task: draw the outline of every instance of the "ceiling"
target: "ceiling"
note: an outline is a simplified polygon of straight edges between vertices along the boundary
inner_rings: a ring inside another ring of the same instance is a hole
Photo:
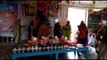
[[[69,0],[69,4],[68,5],[67,0],[63,1],[65,0],[62,0],[61,3],[61,4],[66,5],[77,7],[90,8],[100,9],[107,8],[107,1],[106,0],[104,1],[93,0],[89,1],[90,0],[87,1],[83,0],[79,0],[73,1],[75,0]],[[27,1],[17,1],[21,3],[29,3],[29,0]],[[48,2],[49,1],[42,0],[40,0],[40,2],[44,2],[45,1],[47,4]],[[14,1],[12,2],[17,2],[16,0],[15,1],[13,0],[10,2]],[[93,1],[95,1],[95,4],[93,4]],[[42,5],[44,4],[39,4],[44,6],[46,4]],[[54,2],[55,1],[49,0],[50,1]],[[38,4],[38,3],[37,2],[37,4]]]
[[[107,1],[95,1],[95,4],[93,4],[93,1],[69,1],[69,5],[66,1],[62,1],[61,4],[74,6],[81,7],[90,8],[94,7],[92,8],[106,8],[107,6]]]
[[[75,0],[77,1],[73,0],[68,0],[70,2],[69,5],[72,5],[81,7],[85,7],[90,8],[90,7],[99,8],[103,8],[107,7],[107,1],[105,0],[106,1],[102,0],[104,1],[93,0],[89,1],[89,0],[88,1],[82,0]],[[66,5],[67,4],[68,5],[66,1],[68,1],[66,0],[62,0],[61,3],[61,4],[65,4]],[[26,2],[29,3],[29,1],[23,1],[25,2],[22,1],[23,3],[27,3]],[[17,0],[13,1],[15,0],[10,0],[11,2],[14,1],[15,2]],[[93,4],[93,1],[95,1],[95,4]],[[51,1],[53,0],[48,0]],[[39,0],[41,1],[43,1],[41,0]],[[43,0],[44,1],[46,0]],[[72,4],[73,3],[75,4]]]
[[[97,7],[102,8],[100,7],[104,8],[107,7],[107,1],[96,1],[95,7]]]

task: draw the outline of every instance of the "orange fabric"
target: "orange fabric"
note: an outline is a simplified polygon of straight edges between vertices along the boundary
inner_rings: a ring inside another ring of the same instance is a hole
[[[51,31],[51,27],[45,26],[47,25],[42,25],[39,31],[38,36],[40,38],[43,36],[48,37],[49,36]]]

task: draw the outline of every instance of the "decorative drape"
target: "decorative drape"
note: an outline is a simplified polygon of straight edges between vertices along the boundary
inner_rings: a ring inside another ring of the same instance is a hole
[[[13,29],[13,25],[16,20],[17,20],[18,16],[18,10],[17,12],[18,8],[18,5],[17,4],[13,4],[7,3],[9,4],[4,3],[0,3],[0,31],[3,30],[8,31]]]
[[[63,25],[66,24],[68,12],[68,6],[62,5],[61,5],[59,10],[58,17],[59,22]]]
[[[42,0],[38,0],[37,3],[37,9],[41,10],[42,12],[43,10],[43,15],[46,16],[47,14],[47,9],[51,3],[53,1],[49,0],[48,1]]]

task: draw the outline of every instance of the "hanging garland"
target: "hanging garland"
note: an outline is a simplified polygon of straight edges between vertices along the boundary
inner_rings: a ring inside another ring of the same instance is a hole
[[[29,8],[29,13],[31,14],[35,14],[37,9],[37,1],[30,1]]]
[[[53,1],[51,5],[48,7],[49,9],[48,8],[49,16],[55,16],[58,12],[59,7],[60,9],[60,3],[59,5],[60,1]]]

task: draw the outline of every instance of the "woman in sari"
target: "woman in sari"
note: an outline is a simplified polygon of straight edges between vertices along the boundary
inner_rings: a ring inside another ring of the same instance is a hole
[[[78,35],[78,43],[83,44],[85,47],[88,43],[88,38],[87,40],[88,30],[84,22],[82,20],[80,24],[78,27],[79,32]]]

